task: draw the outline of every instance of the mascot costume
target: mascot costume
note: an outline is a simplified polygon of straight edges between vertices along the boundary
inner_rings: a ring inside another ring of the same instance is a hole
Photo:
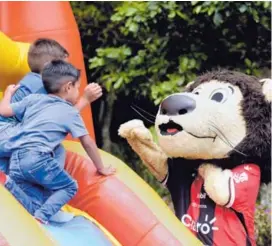
[[[160,105],[155,122],[155,126],[159,144],[155,144],[150,133],[141,120],[132,120],[121,125],[119,129],[119,135],[126,138],[133,150],[137,153],[153,175],[169,189],[173,202],[176,215],[186,227],[206,245],[213,246],[256,246],[254,234],[254,210],[259,188],[261,182],[270,182],[271,140],[271,79],[266,79],[259,81],[257,78],[240,73],[226,70],[219,70],[204,74],[198,77],[186,87],[185,92],[173,94],[164,99]]]

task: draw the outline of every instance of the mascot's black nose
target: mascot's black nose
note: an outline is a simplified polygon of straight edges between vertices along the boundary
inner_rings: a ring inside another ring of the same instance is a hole
[[[196,103],[194,99],[186,95],[182,94],[176,94],[166,98],[161,104],[161,107],[160,114],[167,115],[182,115],[191,112],[195,109],[196,105]]]

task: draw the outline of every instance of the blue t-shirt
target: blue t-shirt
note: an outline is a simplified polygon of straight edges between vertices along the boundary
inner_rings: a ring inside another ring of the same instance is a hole
[[[12,104],[20,101],[27,96],[31,94],[47,94],[42,81],[41,75],[37,73],[30,72],[25,76],[24,76],[22,80],[19,81],[20,86],[16,91],[13,96],[11,100]],[[7,118],[0,115],[0,124],[1,126],[1,122],[15,122],[15,123],[19,120],[14,117],[11,117]]]
[[[16,117],[21,122],[17,125],[18,129],[13,134],[9,140],[5,144],[5,149],[12,151],[20,149],[25,149],[38,150],[41,152],[51,152],[64,140],[69,132],[75,138],[88,135],[85,125],[78,110],[70,103],[54,95],[32,94],[25,98],[21,101],[10,105],[11,106]]]

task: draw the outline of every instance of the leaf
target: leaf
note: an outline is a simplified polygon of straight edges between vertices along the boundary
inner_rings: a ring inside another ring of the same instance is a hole
[[[105,54],[107,58],[118,58],[120,53],[118,50],[119,49],[109,49],[111,50],[107,50],[106,54]]]
[[[130,24],[129,29],[131,32],[136,33],[138,32],[139,26],[138,24],[133,22],[133,23]]]
[[[123,82],[123,77],[120,77],[114,84],[113,88],[116,90],[120,88],[122,86]]]
[[[97,67],[104,66],[105,64],[105,60],[102,58],[95,57],[90,59],[89,60],[90,64],[89,68],[92,69]]]
[[[178,86],[182,86],[184,84],[185,80],[185,76],[182,75],[182,77],[181,75],[177,83]]]
[[[153,18],[157,15],[157,11],[153,11],[153,9],[150,13],[150,17]],[[156,22],[155,18],[153,21],[154,22],[155,21]]]
[[[258,13],[256,9],[252,9],[252,14],[254,19],[258,24],[259,20],[259,16]]]
[[[174,11],[170,11],[169,15],[168,13],[168,18],[172,19],[176,16],[176,12]]]
[[[98,48],[97,50],[96,48],[96,52],[99,57],[103,56],[105,52],[104,50],[106,50],[102,48]]]
[[[176,14],[182,19],[188,21],[190,21],[189,17],[187,16],[189,15],[185,15],[187,14],[180,12],[182,11],[177,10],[179,11],[176,11]]]
[[[271,2],[269,1],[265,1],[264,4],[264,8],[270,8],[270,6]]]
[[[188,64],[189,60],[187,57],[182,57],[180,61],[180,66],[179,66],[181,70],[181,72],[185,72],[187,69]]]
[[[190,59],[189,62],[189,68],[191,69],[195,68],[197,63],[195,59]]]
[[[199,1],[191,1],[191,5],[193,6],[197,4]]]
[[[260,23],[267,29],[270,30],[270,22],[269,18],[265,17],[267,16],[262,16],[261,19]]]
[[[143,22],[147,19],[143,16],[141,15],[136,15],[135,17],[134,15],[134,19],[133,17],[134,21],[135,21],[139,23],[139,22]]]
[[[126,8],[126,16],[130,16],[134,15],[137,11],[137,9],[133,7],[130,7]]]
[[[239,9],[240,12],[243,13],[247,10],[247,6],[244,4],[240,6]]]
[[[111,18],[111,21],[115,22],[119,22],[124,18],[118,14],[115,14],[117,15],[113,15]]]
[[[131,49],[128,47],[124,47],[123,45],[123,54],[127,56],[130,56],[131,54]]]
[[[222,15],[220,13],[216,12],[215,13],[213,19],[214,24],[217,26],[218,26],[223,23]]]
[[[112,84],[113,81],[111,80],[107,80],[105,84],[105,87],[108,92],[110,91]]]
[[[250,69],[246,69],[246,74],[250,75],[251,74],[251,70]]]
[[[155,105],[159,105],[162,99],[161,98],[157,98],[154,102]]]
[[[197,14],[199,14],[201,10],[202,6],[201,5],[197,5],[199,6],[195,7],[194,12]]]
[[[215,10],[215,6],[211,6],[208,11],[208,15],[211,16],[214,12]]]
[[[245,63],[247,67],[251,67],[252,63],[247,57],[245,60]]]
[[[261,75],[261,73],[259,69],[254,68],[253,71],[253,75],[257,76],[255,77],[260,77]]]

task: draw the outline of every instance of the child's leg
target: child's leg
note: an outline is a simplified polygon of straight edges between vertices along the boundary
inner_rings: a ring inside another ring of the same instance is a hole
[[[1,171],[7,174],[9,165],[9,158],[4,157],[0,157],[0,171]]]
[[[39,209],[35,211],[34,216],[42,221],[46,222],[62,208],[69,200],[73,198],[76,193],[78,188],[77,183],[65,170],[61,169],[56,161],[53,158],[52,161],[49,165],[53,168],[49,179],[45,180],[40,180],[40,185],[44,186],[45,188],[50,189],[55,191]],[[37,172],[36,175],[40,176]]]
[[[5,135],[3,136],[0,136],[0,171],[5,172],[3,173],[7,173],[9,168],[9,164],[10,158],[11,153],[8,153],[5,148],[5,144],[7,140],[4,136],[7,136]],[[1,135],[1,131],[0,133]]]
[[[54,157],[59,164],[61,168],[64,168],[66,157],[66,151],[64,147],[62,146],[64,145],[60,145],[56,147],[54,151]]]
[[[34,212],[42,205],[46,198],[46,195],[43,195],[41,188],[31,183],[26,181],[24,176],[20,168],[20,160],[16,154],[11,157],[10,162],[10,166],[9,175],[5,175],[5,174],[0,172],[0,183],[4,184],[5,186],[11,193],[25,208],[30,214],[34,215]]]
[[[48,198],[51,194],[52,193],[51,191],[49,196],[49,192],[45,192],[44,197],[42,194],[44,193],[41,189],[42,188],[28,183],[23,184],[23,189],[20,188],[20,185],[18,185],[7,175],[0,171],[0,184],[3,184],[11,193],[21,204],[21,205],[25,207],[30,214],[34,215],[34,213]],[[64,223],[69,221],[75,216],[71,213],[59,211],[49,219],[51,221],[59,223]]]
[[[9,166],[9,159],[11,155],[11,153],[7,148],[6,150],[6,145],[5,145],[9,139],[10,139],[14,132],[18,130],[18,129],[16,126],[16,122],[14,122],[7,119],[9,118],[4,118],[4,119],[0,117],[0,171],[7,173]]]
[[[52,191],[52,193],[45,202],[39,209],[35,211],[34,216],[41,221],[45,222],[49,221],[50,217],[57,213],[61,208],[64,205],[76,194],[77,190],[77,182],[71,178],[71,177],[64,169],[60,167],[59,163],[53,158],[51,154],[46,153],[42,153],[31,151],[26,152],[22,153],[20,157],[21,159],[20,163],[20,167],[23,173],[25,179],[38,184],[47,189]]]
[[[15,184],[17,183],[9,177],[7,177],[7,182],[6,180],[5,186],[9,191],[21,204],[30,214],[34,215],[34,212],[41,206],[41,202],[40,204],[33,201],[31,197],[27,195],[24,191],[20,186],[22,185],[25,187],[23,188],[29,189],[27,188],[28,186],[30,190],[32,188],[31,184],[27,184],[27,183],[19,185]]]

